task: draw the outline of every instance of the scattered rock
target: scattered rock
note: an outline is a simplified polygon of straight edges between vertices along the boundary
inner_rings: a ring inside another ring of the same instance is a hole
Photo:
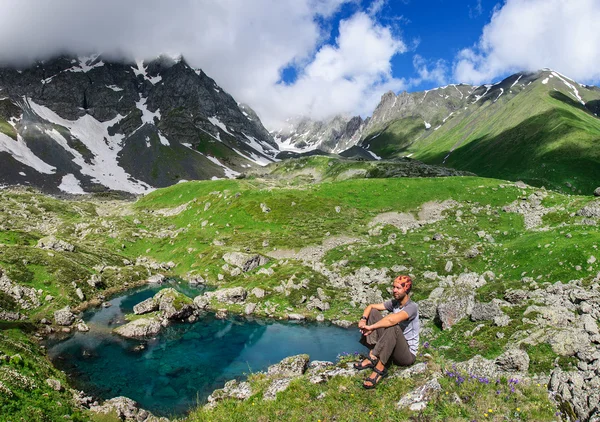
[[[166,277],[164,275],[160,274],[156,274],[151,276],[150,276],[147,281],[151,284],[163,284],[165,280]]]
[[[168,418],[159,418],[153,415],[149,412],[140,408],[136,402],[126,397],[121,396],[105,401],[101,406],[90,406],[90,411],[95,413],[110,414],[116,414],[118,418],[124,421],[147,422],[168,422]]]
[[[85,296],[81,288],[77,288],[76,290],[76,294],[78,298],[82,301],[85,299]]]
[[[271,401],[276,399],[277,392],[278,393],[286,390],[293,378],[283,378],[279,379],[274,379],[264,393],[263,400]]]
[[[133,312],[137,315],[143,314],[156,311],[158,310],[158,303],[153,297],[145,300],[137,304],[133,307]]]
[[[288,319],[288,320],[303,321],[307,318],[305,316],[301,314],[292,313],[287,315]]]
[[[418,411],[422,410],[426,407],[429,400],[435,392],[441,391],[441,386],[436,377],[435,377],[420,387],[403,396],[396,404],[396,408],[400,410],[407,407],[413,411]]]
[[[470,317],[472,321],[488,321],[493,320],[497,317],[504,315],[497,303],[493,302],[485,303],[476,302],[473,307]]]
[[[600,218],[600,201],[596,199],[596,201],[591,202],[578,211],[577,211],[576,215],[591,218]]]
[[[331,321],[334,325],[337,325],[344,328],[348,328],[352,326],[355,323],[352,321],[344,320],[340,320],[336,319]]]
[[[267,369],[267,374],[272,377],[289,377],[294,378],[303,375],[307,368],[308,367],[309,357],[307,354],[298,355],[287,357],[277,364],[272,365]]]
[[[257,298],[263,298],[265,295],[265,290],[257,287],[252,289],[251,294],[253,295]]]
[[[58,391],[62,391],[63,389],[62,385],[61,385],[60,381],[53,379],[49,379],[51,378],[47,379],[46,380],[46,384],[50,386],[53,390]]]
[[[224,388],[216,390],[208,397],[208,403],[206,406],[209,408],[215,407],[218,402],[227,399],[246,400],[253,395],[252,390],[250,384],[247,382],[239,382],[235,380],[232,380],[225,383]]]
[[[441,322],[444,330],[449,329],[456,323],[471,314],[474,304],[474,295],[473,291],[467,288],[455,288],[444,292],[444,296],[440,301],[437,307],[437,316]]]
[[[113,331],[118,334],[125,337],[131,338],[135,338],[153,336],[160,332],[161,328],[160,322],[155,318],[140,318],[117,328]]]
[[[250,271],[269,262],[269,259],[263,256],[256,254],[250,254],[239,252],[230,252],[223,255],[223,258],[228,264],[233,265],[239,268],[244,272]]]
[[[253,314],[257,306],[257,304],[255,303],[248,303],[245,308],[243,312],[247,315],[249,315]]]
[[[75,246],[67,242],[60,240],[53,236],[48,236],[38,240],[37,247],[42,249],[66,252],[64,251],[71,252],[75,251]]]
[[[71,311],[69,306],[61,309],[54,312],[54,316],[55,324],[63,326],[69,326],[73,323],[75,319],[75,315]]]
[[[530,359],[526,351],[518,349],[511,349],[508,350],[498,357],[496,359],[494,363],[501,371],[510,372],[527,372],[529,365]]]
[[[232,287],[234,288],[221,289],[216,291],[205,293],[205,296],[215,299],[220,302],[229,304],[242,303],[246,300],[247,296],[247,290],[242,287]]]

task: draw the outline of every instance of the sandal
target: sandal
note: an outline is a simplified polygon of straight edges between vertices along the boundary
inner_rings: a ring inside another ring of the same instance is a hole
[[[374,359],[367,355],[368,356],[364,359],[369,361],[371,363],[369,363],[365,365],[362,364],[362,360],[361,362],[354,363],[353,367],[357,370],[362,370],[366,369],[373,368],[376,366],[379,361],[379,360],[376,356]]]
[[[376,367],[373,367],[373,372],[375,374],[375,378],[372,377],[373,374],[372,374],[364,380],[363,384],[364,389],[374,389],[382,379],[386,376],[387,376],[388,372],[386,368],[385,367],[383,371],[378,370]],[[369,385],[364,383],[365,382],[370,382],[371,384]]]

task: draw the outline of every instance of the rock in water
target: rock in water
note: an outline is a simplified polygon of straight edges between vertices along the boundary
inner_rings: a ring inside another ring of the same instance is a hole
[[[153,318],[141,318],[134,321],[128,323],[115,329],[115,333],[130,338],[146,337],[155,335],[161,330],[161,325],[159,321]]]

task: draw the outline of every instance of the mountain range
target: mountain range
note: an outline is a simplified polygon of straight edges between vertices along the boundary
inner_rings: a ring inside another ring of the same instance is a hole
[[[158,187],[169,186],[182,180],[233,177],[246,169],[271,163],[278,152],[277,146],[254,112],[247,106],[239,104],[201,70],[192,68],[181,58],[174,59],[164,56],[148,62],[110,62],[97,55],[86,57],[61,57],[22,69],[6,67],[0,70],[0,183],[7,185],[33,185],[46,191],[77,193],[113,190],[135,193],[143,193]]]
[[[391,92],[385,93],[372,115],[363,121],[360,117],[346,118],[339,116],[324,122],[315,122],[301,118],[274,135],[283,148],[301,153],[311,149],[320,149],[326,152],[338,152],[352,145],[357,145],[371,152],[374,157],[385,159],[408,157],[430,164],[442,165],[475,173],[482,176],[524,181],[533,185],[581,193],[590,193],[598,183],[597,175],[600,170],[600,121],[596,115],[600,110],[600,89],[594,86],[582,85],[553,70],[546,69],[537,72],[514,74],[497,83],[478,86],[464,85],[450,85],[422,92],[395,94]]]
[[[31,185],[52,193],[78,193],[114,190],[139,194],[187,180],[234,177],[278,160],[302,155],[335,154],[351,159],[372,160],[407,158],[489,177],[524,181],[532,185],[579,193],[590,193],[597,185],[597,175],[600,168],[600,119],[600,88],[582,85],[555,71],[547,69],[531,73],[516,73],[497,83],[478,86],[454,84],[422,92],[385,93],[371,117],[335,116],[322,122],[299,116],[288,120],[285,128],[269,133],[250,106],[239,103],[201,70],[190,67],[183,58],[160,57],[151,61],[113,62],[96,55],[86,57],[60,57],[24,68],[3,67],[0,73],[0,185]]]

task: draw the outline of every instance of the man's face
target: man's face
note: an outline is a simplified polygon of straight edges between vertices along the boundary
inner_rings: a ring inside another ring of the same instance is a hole
[[[405,288],[407,287],[407,282],[394,281],[393,285],[392,294],[395,300],[402,300],[406,296],[406,292]]]

